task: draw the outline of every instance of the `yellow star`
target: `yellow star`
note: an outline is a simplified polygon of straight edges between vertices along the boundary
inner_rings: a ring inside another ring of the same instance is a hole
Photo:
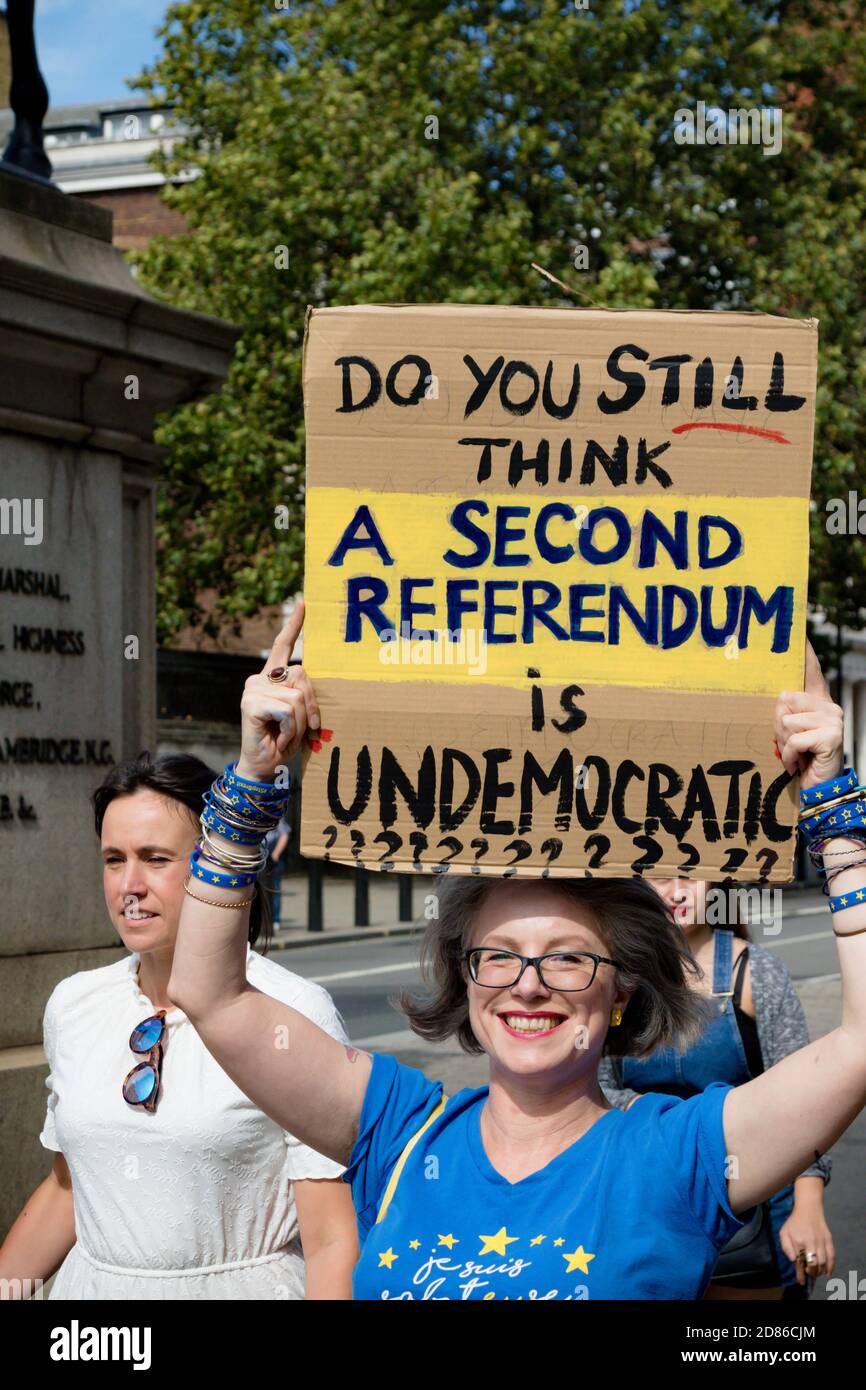
[[[386,1251],[379,1254],[379,1268],[386,1267],[390,1270],[394,1262],[399,1256],[395,1254],[391,1248]]]
[[[582,1273],[587,1274],[589,1261],[595,1258],[595,1254],[585,1252],[581,1243],[573,1253],[563,1252],[562,1257],[568,1262],[567,1266],[566,1273],[571,1274],[575,1269],[579,1269]]]
[[[409,1241],[409,1248],[413,1250],[417,1250],[420,1246],[420,1241],[416,1240]]]
[[[841,900],[841,904],[843,907],[847,905],[848,900],[847,897],[842,897]]]
[[[815,799],[816,801],[824,799],[823,798],[823,794],[819,792],[815,792]]]
[[[564,1244],[564,1239],[560,1237],[554,1240],[554,1245],[558,1247]]]
[[[447,1235],[439,1235],[438,1240],[439,1245],[447,1246],[447,1248],[452,1249],[455,1244],[460,1242],[450,1233]]]
[[[520,1238],[508,1236],[504,1224],[494,1236],[480,1235],[480,1240],[484,1242],[483,1248],[479,1251],[479,1256],[492,1252],[505,1256],[507,1245],[518,1240]]]
[[[231,886],[237,886],[238,881],[237,878],[233,878],[230,882],[231,882]]]
[[[546,1237],[543,1235],[538,1235],[530,1240],[530,1245],[533,1246],[540,1245]]]
[[[857,900],[863,900],[865,895],[863,890],[857,892],[855,896]]]
[[[833,789],[833,791],[837,793],[841,791],[841,788],[839,784],[834,784]]]

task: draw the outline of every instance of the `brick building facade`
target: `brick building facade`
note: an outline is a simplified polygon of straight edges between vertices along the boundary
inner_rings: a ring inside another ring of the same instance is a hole
[[[166,179],[151,165],[150,156],[185,130],[179,123],[172,125],[170,109],[151,108],[143,100],[130,99],[49,108],[44,124],[45,148],[53,167],[53,179],[61,191],[109,209],[114,215],[114,244],[124,250],[141,249],[157,234],[177,235],[185,230],[184,218],[166,206],[161,194]],[[14,121],[11,110],[0,110],[0,139],[4,144]],[[3,41],[6,37],[6,58],[8,63],[8,40],[4,21],[0,27],[0,82],[3,74]],[[8,80],[1,90],[8,93]]]

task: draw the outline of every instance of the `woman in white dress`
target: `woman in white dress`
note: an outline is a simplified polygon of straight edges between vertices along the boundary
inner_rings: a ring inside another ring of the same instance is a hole
[[[342,1166],[302,1144],[248,1100],[205,1048],[186,1016],[166,997],[177,927],[205,794],[215,773],[195,757],[170,757],[152,763],[147,754],[114,768],[94,797],[97,831],[101,833],[106,905],[129,955],[114,964],[74,974],[55,987],[44,1012],[44,1044],[50,1067],[48,1108],[40,1142],[55,1154],[53,1171],[27,1201],[0,1251],[0,1278],[46,1280],[60,1268],[49,1295],[53,1299],[304,1299],[334,1299],[351,1298],[351,1272],[359,1254],[351,1192],[341,1180]],[[295,1008],[337,1040],[348,1043],[341,1018],[326,990],[289,972],[251,948],[269,924],[261,893],[256,894],[251,917],[246,969],[248,985]],[[292,1047],[284,1031],[272,1041],[275,1049]],[[132,1035],[142,1051],[129,1050]]]

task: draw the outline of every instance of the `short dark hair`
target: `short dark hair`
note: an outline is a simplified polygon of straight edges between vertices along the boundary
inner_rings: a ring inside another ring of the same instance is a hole
[[[689,1047],[700,1036],[709,1017],[708,1006],[688,985],[687,976],[701,974],[680,930],[663,900],[649,884],[636,879],[546,879],[544,885],[571,901],[591,908],[611,957],[622,963],[616,973],[618,986],[633,993],[620,1026],[609,1028],[603,1051],[609,1055],[643,1057],[663,1046]],[[436,895],[437,913],[427,925],[421,951],[421,971],[427,994],[403,993],[399,1002],[414,1032],[430,1041],[442,1041],[455,1035],[464,1051],[477,1054],[483,1051],[471,1028],[463,954],[481,908],[493,887],[502,881],[488,876],[440,878]]]
[[[107,807],[119,796],[130,795],[141,789],[150,790],[184,805],[198,818],[205,806],[204,796],[219,774],[198,757],[185,754],[173,754],[153,759],[149,751],[143,751],[137,757],[120,762],[111,769],[92,796],[96,833],[100,837]],[[250,911],[248,942],[254,947],[261,938],[264,955],[272,942],[272,919],[270,903],[258,883]]]

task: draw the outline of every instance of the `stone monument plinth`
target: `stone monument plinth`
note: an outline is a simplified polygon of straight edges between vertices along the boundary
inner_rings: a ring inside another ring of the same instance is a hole
[[[45,1103],[41,1021],[45,1002],[57,981],[76,971],[112,962],[123,950],[103,904],[100,855],[88,798],[112,763],[156,744],[154,496],[160,452],[152,441],[156,414],[221,387],[239,330],[226,323],[168,306],[144,292],[111,242],[111,214],[40,184],[0,172],[0,864],[0,1232],[5,1232],[29,1192],[48,1171],[51,1159],[38,1143]]]

